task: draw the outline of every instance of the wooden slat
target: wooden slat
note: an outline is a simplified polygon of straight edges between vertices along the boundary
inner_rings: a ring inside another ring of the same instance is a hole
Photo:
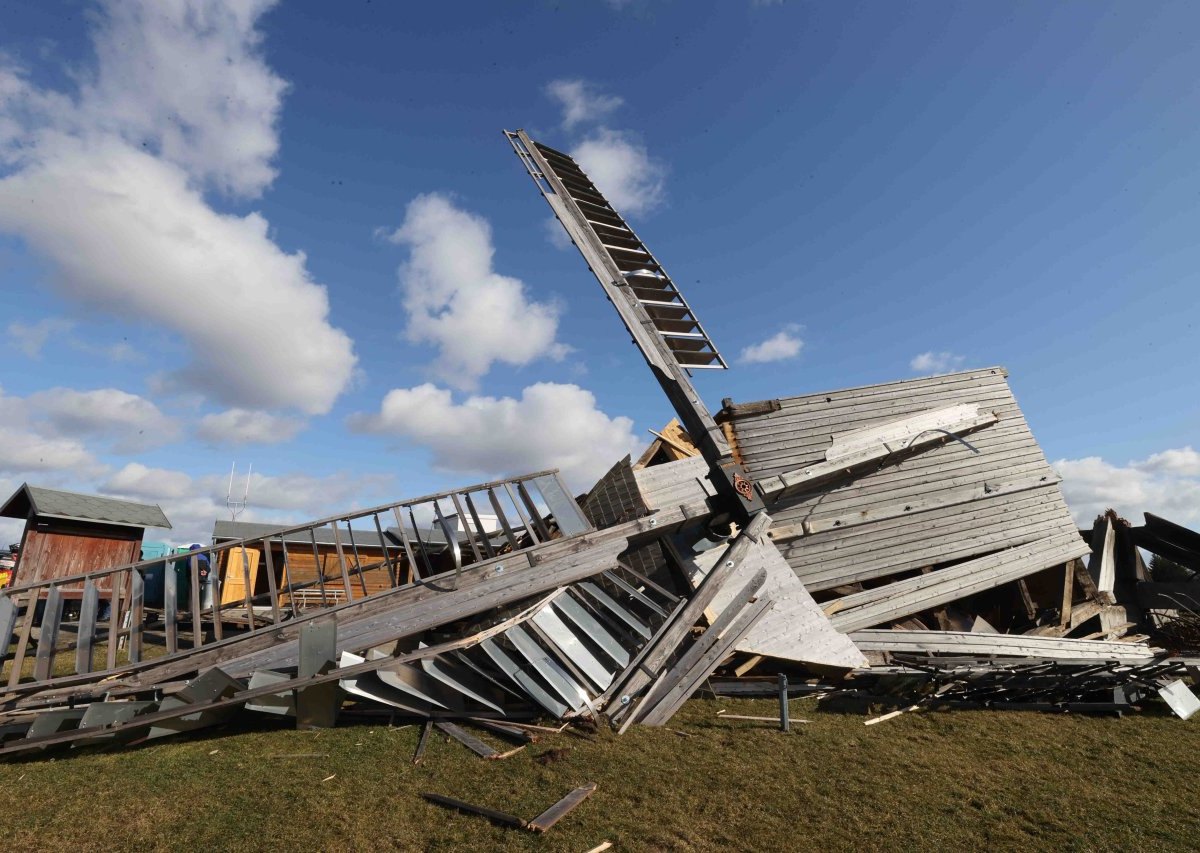
[[[178,575],[176,569],[176,560],[166,560],[164,576],[164,600],[163,604],[165,628],[166,646],[168,653],[172,653],[178,650]],[[245,564],[243,560],[243,568]]]
[[[473,557],[476,562],[482,559],[482,553],[476,541],[477,536],[481,535],[481,530],[477,527],[473,527],[471,521],[465,514],[462,503],[457,494],[451,493],[451,498],[455,511],[472,552]]]
[[[536,832],[543,833],[547,831],[597,790],[597,783],[588,783],[573,790],[528,823],[528,827]]]
[[[75,671],[79,674],[83,674],[91,672],[93,668],[93,648],[96,629],[96,621],[99,599],[99,592],[95,583],[89,579],[85,584],[80,603],[80,613],[78,625]]]
[[[377,537],[382,554],[387,566],[389,577],[391,587],[396,587],[399,583],[399,574],[392,555],[392,550],[386,538],[381,524],[379,520],[378,514],[373,514],[372,518],[377,533]]]
[[[0,594],[0,663],[6,658],[19,615],[17,599],[7,594]]]
[[[628,708],[629,702],[637,697],[663,669],[674,652],[693,627],[704,615],[705,611],[753,545],[763,536],[770,525],[772,519],[765,513],[759,513],[738,535],[718,561],[716,567],[706,576],[689,601],[677,615],[664,625],[650,645],[650,649],[636,669],[629,670],[622,680],[611,691],[611,696],[622,697],[621,708],[611,716],[620,717],[620,710]]]
[[[131,583],[129,575],[138,573],[132,569],[112,577],[109,599],[109,609],[106,658],[106,670],[115,669],[119,644],[119,640],[125,595],[125,587]]]
[[[680,682],[688,679],[696,666],[729,628],[764,586],[767,574],[765,569],[759,569],[733,596],[718,616],[699,638],[695,639],[653,689],[649,690],[628,715],[622,729],[644,717],[651,715],[657,704],[665,699]]]
[[[923,611],[999,585],[1067,561],[1087,551],[1086,547],[1076,535],[1061,534],[1031,544],[1010,549],[948,568],[847,596],[835,602],[841,607],[831,616],[834,626],[842,631],[858,630]]]
[[[520,499],[517,497],[511,484],[505,482],[504,486],[506,493],[522,522],[525,534],[535,543],[542,541],[539,531],[534,528],[533,523],[526,511],[522,508]]]
[[[498,755],[497,751],[483,741],[467,732],[460,727],[449,721],[437,721],[436,727],[462,744],[483,758],[492,758]]]
[[[17,637],[17,644],[11,664],[8,687],[13,688],[20,682],[21,674],[31,635],[37,607],[42,588],[33,588],[26,593],[25,610],[25,616]]]
[[[253,629],[256,623],[252,604],[254,583],[250,569],[250,561],[245,544],[239,545],[241,567],[243,579],[244,607],[248,626]]]
[[[640,722],[645,725],[652,726],[665,725],[681,706],[699,687],[731,652],[733,648],[771,608],[772,602],[768,600],[759,600],[750,605],[720,638],[716,640],[690,670],[668,690],[654,708],[650,709]]]
[[[491,505],[499,521],[512,549],[517,550],[519,546],[517,540],[504,512],[500,502],[493,489],[489,488],[486,491]]]
[[[1070,626],[1073,601],[1074,579],[1074,569],[1069,560],[1064,566],[1064,577],[1061,610],[1060,611],[1060,626],[1065,627]]]
[[[443,795],[423,791],[422,796],[426,799],[439,805],[479,815],[506,826],[522,829],[528,828],[525,820],[519,817],[462,801]]]
[[[1140,660],[1152,658],[1159,651],[1144,644],[1043,637],[1031,635],[1015,635],[969,632],[870,629],[851,632],[851,639],[863,650],[932,653],[965,656],[1014,656],[1067,660]]]
[[[464,493],[463,496],[471,518],[480,537],[487,558],[493,557],[495,553],[494,547],[491,543],[491,536],[484,528],[477,510],[469,493]]]
[[[270,601],[272,622],[277,623],[282,619],[279,605],[279,595],[275,573],[275,567],[269,539],[263,539],[261,543],[268,583],[268,593]]]
[[[144,610],[144,578],[141,572],[135,569],[129,571],[129,587],[128,610],[130,618],[128,641],[129,659],[132,664],[142,660],[143,642]],[[216,635],[220,640],[219,630]]]
[[[35,658],[34,679],[40,681],[50,677],[57,648],[58,633],[62,617],[63,601],[61,590],[58,586],[51,586],[48,592],[42,617]]]
[[[188,557],[190,586],[190,611],[189,615],[192,632],[192,643],[194,649],[202,646],[204,633],[200,605],[200,585],[199,558],[198,554],[194,553]]]

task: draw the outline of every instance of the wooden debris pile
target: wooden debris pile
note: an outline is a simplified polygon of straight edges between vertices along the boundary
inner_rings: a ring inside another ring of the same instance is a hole
[[[714,417],[690,380],[694,370],[724,368],[724,360],[661,264],[571,157],[514,131],[507,139],[601,285],[677,415],[638,460],[620,459],[586,496],[573,500],[553,470],[505,479],[278,529],[218,526],[211,546],[157,560],[51,574],[0,591],[0,755],[25,755],[60,746],[131,744],[222,723],[238,712],[292,719],[301,727],[333,726],[342,712],[421,720],[423,746],[435,730],[490,761],[515,754],[538,736],[536,716],[603,726],[664,725],[690,696],[717,683],[788,673],[779,695],[800,691],[897,700],[906,706],[1011,707],[1069,710],[1129,709],[1158,694],[1183,716],[1191,705],[1197,611],[1200,535],[1152,515],[1138,529],[1109,512],[1081,535],[1000,367],[749,403],[726,401]],[[162,572],[161,595],[148,595],[149,573]]]

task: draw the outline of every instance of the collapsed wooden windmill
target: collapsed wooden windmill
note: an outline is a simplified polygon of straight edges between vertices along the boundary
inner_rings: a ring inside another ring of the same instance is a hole
[[[619,461],[581,501],[572,500],[554,471],[515,477],[235,538],[162,561],[146,561],[25,584],[0,592],[0,654],[6,662],[0,704],[0,754],[19,754],[63,744],[145,740],[218,723],[239,709],[295,717],[300,725],[330,725],[347,698],[431,721],[513,719],[532,713],[607,719],[616,725],[661,724],[718,669],[781,668],[831,684],[868,684],[878,693],[900,661],[906,684],[935,683],[940,700],[980,701],[961,675],[928,663],[945,654],[970,671],[1004,658],[1007,698],[1081,706],[1182,673],[1186,662],[1164,658],[1143,642],[1121,642],[1129,615],[1078,560],[1092,549],[1077,532],[1050,467],[1025,422],[1000,368],[723,407],[713,416],[691,383],[690,371],[727,366],[690,306],[650,251],[571,157],[516,131],[505,135],[598,280],[674,409],[695,453]],[[145,574],[166,568],[162,601],[145,600]],[[1045,684],[1047,659],[1072,677]],[[212,589],[202,588],[200,565],[214,566]]]

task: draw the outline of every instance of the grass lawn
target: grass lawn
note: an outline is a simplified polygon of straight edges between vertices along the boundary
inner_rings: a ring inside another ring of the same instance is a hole
[[[1121,719],[1015,712],[952,711],[910,714],[867,728],[862,715],[817,711],[812,701],[793,701],[792,717],[812,720],[786,735],[765,724],[717,721],[716,711],[764,716],[778,709],[770,700],[696,700],[684,706],[670,730],[635,728],[625,735],[548,735],[506,761],[486,761],[435,732],[422,767],[410,764],[420,728],[357,724],[303,733],[259,721],[135,749],[62,753],[40,759],[0,764],[0,786],[8,805],[0,824],[0,850],[290,850],[340,849],[585,851],[607,839],[619,850],[876,850],[919,849],[1193,850],[1200,841],[1200,719],[1185,722],[1157,711]],[[587,782],[598,782],[598,791],[544,836],[536,836],[427,804],[418,793],[431,790],[530,819],[571,789]],[[559,759],[542,763],[533,760],[553,748]]]

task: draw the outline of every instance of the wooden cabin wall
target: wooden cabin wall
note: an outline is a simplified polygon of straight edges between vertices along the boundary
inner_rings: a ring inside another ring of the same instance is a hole
[[[319,595],[318,577],[323,573],[327,592],[345,597],[344,586],[336,549],[333,545],[318,544],[315,556],[312,544],[288,542],[286,567],[290,572],[290,581],[295,586],[311,583],[307,596],[314,598]],[[354,551],[344,545],[343,551],[350,576],[351,600],[362,599],[364,583],[369,596],[392,588],[391,578],[381,549],[358,546],[358,556],[364,567],[380,563],[378,567],[366,569],[362,574],[362,581],[355,569]],[[276,543],[272,543],[271,555],[282,606],[289,604],[283,549]],[[260,558],[252,595],[266,594],[270,589],[266,575],[267,562]],[[401,552],[397,549],[389,554],[399,573],[399,583],[409,583],[410,574]],[[221,563],[222,584],[229,561],[228,553]],[[236,571],[241,571],[239,560],[232,560]]]
[[[24,535],[14,583],[22,584],[79,574],[135,562],[140,559],[140,550],[143,531],[138,528],[79,524],[64,521],[59,523],[28,524]],[[110,577],[97,578],[97,588],[107,592],[111,587]]]

